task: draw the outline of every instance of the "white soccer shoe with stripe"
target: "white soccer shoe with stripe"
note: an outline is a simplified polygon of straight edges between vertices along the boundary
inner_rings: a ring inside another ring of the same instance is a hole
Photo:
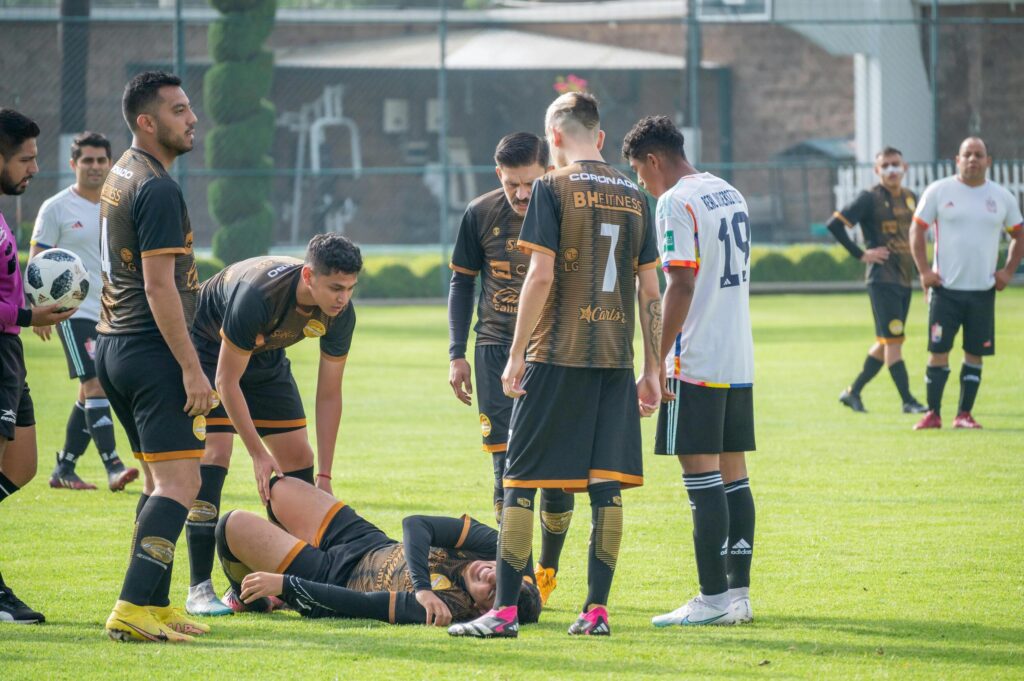
[[[656,627],[681,626],[732,625],[738,622],[731,608],[723,610],[715,607],[705,601],[699,593],[698,595],[682,606],[671,612],[653,617],[652,624]]]
[[[217,598],[210,579],[190,588],[185,607],[187,613],[194,616],[204,616],[208,617],[232,615],[234,610]]]

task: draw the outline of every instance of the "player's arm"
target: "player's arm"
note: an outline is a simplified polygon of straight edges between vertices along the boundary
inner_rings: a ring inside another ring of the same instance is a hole
[[[467,405],[472,403],[471,367],[465,357],[472,318],[475,280],[483,265],[484,256],[480,241],[473,204],[465,211],[459,230],[449,266],[453,273],[450,283],[448,303],[449,338],[450,343],[449,352],[450,362],[449,383],[457,399]]]
[[[213,405],[214,396],[213,389],[203,371],[191,339],[175,281],[175,256],[188,252],[182,229],[184,217],[183,199],[176,184],[167,177],[148,181],[140,188],[133,206],[133,218],[137,231],[141,254],[145,294],[158,329],[182,370],[186,402],[183,410],[191,416],[209,413]]]
[[[865,242],[874,243],[873,235],[868,234],[870,221],[863,220],[866,214],[873,209],[873,200],[869,192],[862,192],[855,201],[841,210],[835,212],[826,227],[839,244],[843,246],[854,258],[867,264],[884,262],[890,256],[887,248],[883,246],[863,250],[850,238],[846,228],[853,229],[856,224],[860,223],[862,228],[865,232]]]
[[[695,285],[696,269],[691,267],[681,266],[671,266],[665,269],[666,286],[663,301],[664,328],[675,330],[674,333],[664,333],[661,341],[660,356],[663,363],[672,352],[676,338],[686,319],[693,297]],[[671,398],[675,396],[670,393],[666,392],[666,397]]]
[[[262,597],[280,595],[290,602],[307,611],[317,606],[322,609],[317,616],[368,619],[395,624],[413,624],[426,622],[427,612],[416,600],[414,594],[406,592],[377,592],[365,593],[339,586],[317,582],[290,575],[279,575],[267,573],[252,573],[243,580],[241,598],[247,603]]]
[[[1007,231],[1011,238],[1003,268],[995,273],[996,282],[995,286],[997,291],[1001,291],[1009,284],[1020,265],[1024,254],[1024,243],[1021,242],[1024,235],[1024,217],[1016,200],[1013,196],[1006,192],[1004,197],[1007,203],[1007,222],[1008,226]]]
[[[639,270],[637,292],[644,349],[644,363],[638,391],[641,415],[649,416],[656,411],[661,401],[662,395],[664,366],[660,355],[663,327],[661,298],[658,278],[655,267]]]
[[[941,286],[942,281],[939,275],[928,262],[927,256],[926,233],[937,217],[935,190],[933,185],[925,190],[919,201],[913,217],[909,232],[909,243],[911,254],[920,276],[920,282],[923,289],[927,291],[929,287]]]
[[[240,381],[250,361],[251,353],[236,346],[224,335],[219,354],[215,380],[218,392],[230,420],[252,459],[255,477],[262,504],[266,504],[269,498],[269,481],[272,473],[283,475],[278,464],[265,448],[253,422],[243,393],[240,386]]]
[[[334,357],[321,352],[318,373],[315,411],[316,415],[317,466],[316,487],[332,494],[331,478],[335,449],[343,408],[343,396],[342,391],[343,379],[347,356]]]

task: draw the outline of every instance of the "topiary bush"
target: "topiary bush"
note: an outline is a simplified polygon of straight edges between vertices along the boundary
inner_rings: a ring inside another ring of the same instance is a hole
[[[212,277],[224,268],[224,263],[215,257],[205,258],[196,257],[197,272],[200,283]]]
[[[787,282],[800,281],[797,271],[797,267],[791,260],[781,253],[777,252],[771,252],[760,257],[754,264],[751,270],[751,283],[770,282]]]
[[[273,104],[268,101],[273,73],[273,56],[263,45],[273,28],[277,0],[210,0],[223,15],[211,25],[208,32],[208,42],[214,63],[207,72],[203,82],[204,108],[215,125],[206,136],[206,163],[210,169],[239,171],[271,169],[274,163],[267,155],[273,142],[276,114]],[[235,174],[212,181],[208,188],[208,199],[211,215],[218,226],[213,238],[213,250],[216,257],[227,264],[266,253],[271,246],[275,216],[269,200],[271,185],[269,176],[250,176]]]

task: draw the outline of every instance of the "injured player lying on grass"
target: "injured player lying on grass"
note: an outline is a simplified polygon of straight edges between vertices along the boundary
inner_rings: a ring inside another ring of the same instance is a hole
[[[235,510],[222,516],[216,529],[217,553],[234,593],[224,599],[247,611],[269,611],[271,597],[279,597],[304,617],[366,618],[397,624],[423,623],[438,626],[474,619],[494,606],[497,531],[466,516],[455,518],[416,515],[403,518],[403,542],[393,539],[331,495],[293,477],[272,480],[270,504],[280,527],[253,513]],[[518,601],[521,622],[536,622],[541,610],[539,593],[528,577],[523,582]]]

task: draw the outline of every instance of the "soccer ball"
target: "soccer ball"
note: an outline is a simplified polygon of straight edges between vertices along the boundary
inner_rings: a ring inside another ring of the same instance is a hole
[[[38,254],[29,261],[26,272],[26,293],[30,303],[34,306],[43,306],[58,305],[61,311],[78,307],[85,299],[89,290],[88,272],[79,256],[69,250],[58,248],[52,248]]]

